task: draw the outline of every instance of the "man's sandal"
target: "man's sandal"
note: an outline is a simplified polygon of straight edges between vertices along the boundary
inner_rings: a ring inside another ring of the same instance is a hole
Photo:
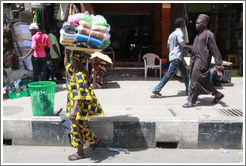
[[[151,92],[154,94],[149,97],[153,98],[162,98],[163,96],[159,93]]]
[[[215,104],[219,102],[224,96],[222,93],[219,97],[214,97],[213,101],[210,103],[214,103]]]
[[[188,102],[182,106],[185,108],[195,107],[197,105],[194,103]]]

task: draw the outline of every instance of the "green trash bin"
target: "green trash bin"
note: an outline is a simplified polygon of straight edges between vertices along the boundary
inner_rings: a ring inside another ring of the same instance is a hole
[[[56,83],[51,81],[41,81],[37,82],[32,82],[28,84],[29,88],[30,95],[31,99],[32,106],[33,116],[53,116],[54,114],[54,105],[55,93],[56,89],[55,87]]]

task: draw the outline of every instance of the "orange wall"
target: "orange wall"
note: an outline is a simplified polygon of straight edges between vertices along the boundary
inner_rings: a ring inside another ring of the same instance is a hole
[[[160,57],[164,58],[168,58],[168,54],[167,43],[168,37],[170,33],[170,20],[171,8],[171,4],[169,3],[163,3],[162,6],[162,56]]]

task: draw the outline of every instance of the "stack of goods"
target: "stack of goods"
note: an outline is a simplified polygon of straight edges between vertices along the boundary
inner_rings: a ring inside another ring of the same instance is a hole
[[[8,88],[8,95],[10,99],[18,98],[20,97],[29,96],[30,94],[29,95],[29,90],[27,84],[29,82],[31,82],[27,79],[23,80],[19,79],[16,81],[14,81],[14,83],[9,85]]]
[[[67,22],[63,23],[63,27],[60,31],[61,37],[59,42],[63,45],[71,45],[79,47],[92,48],[103,49],[107,47],[110,43],[110,25],[109,25],[104,17],[100,15],[91,15],[87,12],[83,12],[85,13],[79,13],[72,15],[69,16]]]
[[[29,28],[29,24],[27,24],[22,22],[18,22],[14,24],[13,23],[13,28],[16,39],[17,44],[15,43],[14,42],[14,47],[16,52],[18,56],[19,62],[19,68],[21,69],[25,69],[24,65],[20,57],[26,55],[29,51],[31,47],[32,43],[32,37]],[[32,71],[33,69],[33,67],[31,61],[31,56],[30,56],[24,60],[25,65],[27,70]]]
[[[67,23],[69,22],[64,22],[61,30],[60,31],[60,42],[63,46],[64,45],[74,46],[75,42],[75,38],[77,33],[77,29],[69,24]]]

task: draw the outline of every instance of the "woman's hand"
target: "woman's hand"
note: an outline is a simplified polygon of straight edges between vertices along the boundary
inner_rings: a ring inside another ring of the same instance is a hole
[[[70,114],[70,120],[72,121],[76,119],[77,112],[78,104],[78,100],[76,100],[75,99],[73,108]]]
[[[21,60],[23,60],[27,57],[25,56],[23,56],[22,55]]]

